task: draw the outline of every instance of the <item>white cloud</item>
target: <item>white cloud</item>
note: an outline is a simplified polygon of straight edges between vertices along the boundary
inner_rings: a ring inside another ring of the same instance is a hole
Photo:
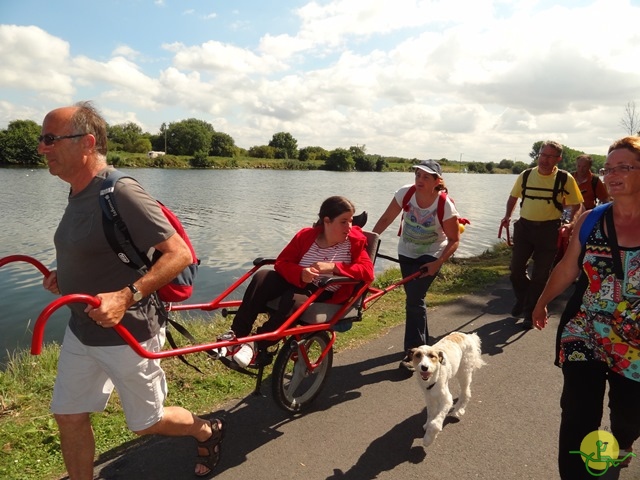
[[[299,22],[297,30],[266,30],[243,44],[212,33],[209,40],[191,44],[168,37],[166,43],[155,42],[170,58],[154,58],[135,42],[123,39],[105,59],[73,54],[68,42],[37,27],[0,25],[0,55],[4,63],[0,75],[0,89],[45,99],[31,111],[49,107],[71,101],[78,94],[97,99],[110,119],[134,119],[154,132],[161,122],[191,117],[201,118],[233,136],[240,147],[266,143],[276,131],[290,131],[300,146],[315,145],[331,148],[366,144],[368,152],[411,157],[429,157],[487,161],[505,158],[525,158],[533,142],[550,137],[588,153],[601,153],[613,139],[624,134],[619,125],[626,102],[638,98],[640,79],[640,33],[640,8],[625,0],[600,0],[553,6],[537,1],[428,1],[412,0],[359,2],[336,0],[325,3],[310,2],[293,12]],[[2,112],[30,112],[3,94]],[[230,14],[247,33],[256,27],[239,11]],[[165,118],[168,112],[183,114],[181,118]],[[181,13],[203,17],[194,10]]]
[[[135,60],[141,56],[140,52],[139,52],[127,45],[119,45],[112,53],[112,57],[122,57],[126,58],[130,60]]]
[[[216,41],[209,41],[201,45],[193,46],[186,46],[181,43],[164,44],[163,48],[174,54],[173,63],[176,68],[188,70],[202,70],[206,72],[221,74],[239,73],[256,75],[261,74],[269,74],[287,67],[273,57],[256,55],[249,50]]]
[[[0,56],[3,60],[0,72],[0,88],[14,89],[27,92],[31,91],[39,95],[45,95],[56,101],[65,101],[75,90],[72,78],[68,71],[69,51],[69,44],[35,26],[0,25]]]

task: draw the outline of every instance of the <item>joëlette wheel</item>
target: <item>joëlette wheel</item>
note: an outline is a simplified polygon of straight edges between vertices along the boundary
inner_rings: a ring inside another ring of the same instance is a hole
[[[311,364],[315,364],[329,343],[331,338],[329,332],[323,331],[309,334],[301,339],[298,344],[294,338],[288,339],[276,358],[272,374],[272,381],[273,397],[279,406],[289,412],[300,412],[310,405],[320,392],[327,378],[332,365],[333,355],[333,349],[329,350],[319,365],[310,371],[302,355],[299,354],[299,349],[304,349],[307,353]]]

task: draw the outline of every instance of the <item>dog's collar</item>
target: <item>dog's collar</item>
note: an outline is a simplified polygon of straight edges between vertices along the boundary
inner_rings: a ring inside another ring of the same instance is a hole
[[[435,386],[435,383],[432,384],[427,387],[426,386],[426,390],[430,390],[431,389]]]

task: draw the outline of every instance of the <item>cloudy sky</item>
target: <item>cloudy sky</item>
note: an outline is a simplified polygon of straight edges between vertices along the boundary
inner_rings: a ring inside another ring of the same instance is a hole
[[[0,0],[0,129],[14,119],[31,119],[40,123],[47,110],[83,99],[93,99],[110,124],[134,121],[146,131],[157,133],[161,124],[195,117],[234,137],[237,145],[246,148],[267,143],[275,132],[288,131],[298,140],[298,147],[315,145],[330,149],[365,144],[367,153],[472,161],[498,161],[504,158],[527,161],[533,142],[550,138],[587,153],[604,154],[611,141],[627,134],[621,124],[627,103],[635,101],[640,112],[640,0],[581,0],[557,2],[530,0],[235,0]]]

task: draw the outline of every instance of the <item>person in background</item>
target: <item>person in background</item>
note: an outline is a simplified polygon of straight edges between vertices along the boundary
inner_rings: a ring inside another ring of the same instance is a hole
[[[576,160],[576,171],[573,175],[577,182],[581,193],[583,197],[583,205],[586,210],[592,209],[596,206],[596,202],[601,203],[605,203],[609,201],[609,195],[603,182],[598,176],[593,175],[591,170],[592,166],[592,158],[588,155],[579,155]]]
[[[580,450],[583,439],[590,433],[600,429],[605,391],[608,384],[611,433],[619,443],[619,458],[629,460],[633,444],[640,436],[640,309],[640,159],[640,137],[627,137],[616,141],[610,146],[602,174],[612,200],[611,205],[594,225],[583,244],[578,234],[573,235],[565,256],[553,271],[533,311],[533,320],[536,328],[541,329],[547,325],[547,305],[573,283],[577,276],[581,274],[576,290],[567,304],[558,328],[556,364],[562,367],[564,381],[561,399],[561,418],[559,440],[559,469],[562,480],[591,479],[593,475],[587,472],[582,457],[570,452]],[[576,222],[577,233],[591,212],[587,211]]]
[[[125,326],[146,350],[160,351],[165,339],[164,311],[151,294],[177,276],[191,261],[190,249],[165,218],[156,201],[131,179],[122,179],[116,183],[120,211],[137,246],[163,252],[158,261],[143,275],[126,266],[111,249],[103,231],[99,192],[109,168],[106,163],[107,129],[105,121],[90,102],[82,102],[53,110],[45,116],[37,152],[45,156],[50,173],[71,185],[68,203],[54,236],[57,267],[43,282],[44,287],[55,294],[83,293],[95,296],[102,302],[96,308],[78,303],[70,304],[71,316],[62,344],[51,405],[51,410],[59,428],[62,455],[71,480],[93,480],[95,441],[89,413],[104,410],[114,388],[118,390],[128,426],[137,435],[192,436],[197,442],[198,458],[195,470],[197,476],[209,475],[218,462],[224,430],[221,419],[205,420],[180,407],[163,407],[167,392],[166,378],[158,360],[141,359],[111,327],[120,324]]]
[[[575,219],[585,210],[589,210],[594,208],[597,202],[601,204],[609,201],[609,197],[604,184],[597,175],[593,175],[591,171],[592,163],[592,158],[588,155],[579,155],[576,160],[577,170],[573,175],[577,182],[581,193],[583,197],[583,202],[582,206],[574,216]],[[569,208],[564,211],[562,219],[562,225],[560,229],[560,237],[558,243],[558,250],[554,262],[554,266],[559,262],[567,249],[572,229],[571,224],[569,226],[572,209]]]
[[[406,185],[397,190],[387,208],[375,225],[372,231],[381,235],[403,210],[400,237],[398,244],[398,257],[402,276],[407,277],[423,268],[426,272],[421,277],[403,284],[406,296],[405,307],[406,312],[403,357],[399,367],[412,371],[413,365],[407,353],[409,349],[430,343],[427,320],[427,309],[425,298],[429,288],[443,264],[452,256],[458,247],[460,238],[459,214],[450,198],[446,198],[442,225],[438,219],[437,210],[440,191],[445,189],[441,166],[435,161],[427,160],[414,165],[415,183]],[[410,188],[415,185],[415,192],[406,203],[404,199]]]
[[[510,220],[518,199],[522,198],[520,216],[514,225],[512,257],[510,264],[510,277],[516,300],[511,312],[514,317],[524,316],[524,329],[533,329],[531,313],[549,277],[558,249],[558,239],[564,205],[570,207],[569,221],[572,221],[583,200],[575,179],[568,172],[564,189],[557,192],[554,198],[554,188],[558,171],[558,165],[562,159],[563,148],[558,142],[546,141],[541,144],[537,160],[537,166],[532,169],[527,180],[526,190],[531,193],[523,192],[523,171],[514,184],[506,205],[506,213],[500,224],[501,228],[509,228]],[[530,278],[527,271],[529,259],[533,259],[532,274]]]
[[[242,302],[233,320],[230,331],[221,337],[228,340],[250,336],[258,314],[267,312],[267,303],[280,297],[277,311],[270,312],[269,319],[258,328],[258,333],[270,332],[278,328],[292,311],[301,305],[301,301],[318,289],[317,283],[322,277],[343,276],[369,283],[374,279],[373,263],[367,252],[367,240],[360,227],[352,225],[355,208],[352,202],[341,196],[331,196],[321,204],[317,221],[313,227],[306,227],[299,231],[277,257],[273,270],[259,270],[253,276],[244,294]],[[331,285],[321,294],[317,301],[337,304],[345,302],[353,293],[354,285]],[[259,349],[268,345],[256,345],[252,342],[244,343],[231,357],[242,368],[249,366]]]

